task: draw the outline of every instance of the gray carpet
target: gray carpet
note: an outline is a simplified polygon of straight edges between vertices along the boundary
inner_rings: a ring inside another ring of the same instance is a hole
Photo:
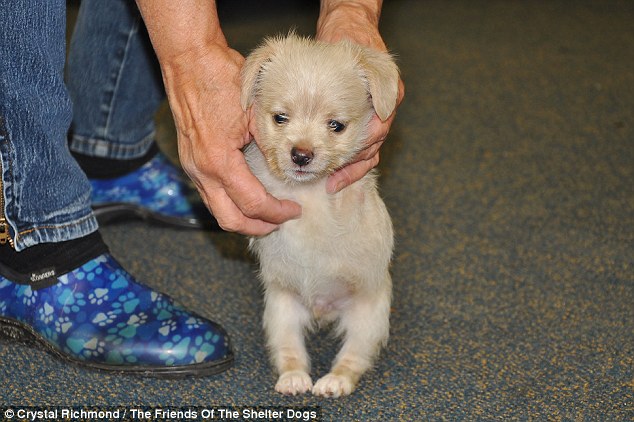
[[[232,370],[212,378],[170,381],[109,376],[67,366],[37,350],[0,343],[0,405],[319,406],[323,420],[404,420],[441,419],[634,420],[634,1],[436,1],[394,0],[385,2],[382,30],[389,45],[398,55],[407,94],[391,134],[382,150],[381,190],[393,218],[397,240],[393,266],[394,296],[390,342],[373,371],[365,376],[352,396],[336,400],[280,396],[273,391],[275,378],[268,363],[260,332],[261,292],[243,238],[235,234],[179,231],[132,223],[106,227],[102,230],[115,255],[141,280],[173,296],[192,309],[223,324],[231,335],[238,356]],[[311,33],[316,15],[315,3],[283,1],[245,2],[222,2],[224,28],[230,41],[245,53],[264,36],[297,27],[300,33]],[[337,343],[320,332],[309,341],[316,374],[326,373]],[[173,151],[173,129],[163,109],[160,136],[164,149]]]

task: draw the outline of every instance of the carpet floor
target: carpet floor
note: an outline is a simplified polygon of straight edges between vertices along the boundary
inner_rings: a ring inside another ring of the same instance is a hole
[[[398,59],[407,93],[381,155],[381,191],[394,221],[396,244],[392,269],[394,292],[390,341],[373,370],[364,376],[352,396],[334,400],[305,396],[283,397],[272,390],[275,380],[264,347],[261,327],[262,295],[244,237],[234,234],[171,230],[132,222],[104,227],[101,231],[116,257],[141,280],[224,326],[229,332],[237,354],[234,368],[215,377],[174,381],[113,376],[70,367],[43,352],[19,345],[0,343],[0,406],[290,406],[319,408],[322,420],[634,420],[634,1],[577,1],[391,0],[384,3],[381,32]],[[317,2],[223,2],[219,4],[224,28],[230,43],[245,54],[267,35],[287,32],[293,26],[301,33],[312,34],[318,10]],[[309,343],[315,374],[326,373],[338,343],[322,332],[312,336]],[[161,110],[158,137],[163,149],[175,156],[174,131],[167,109]]]

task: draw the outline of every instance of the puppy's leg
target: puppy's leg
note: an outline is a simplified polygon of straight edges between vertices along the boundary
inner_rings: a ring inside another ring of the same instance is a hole
[[[344,341],[342,347],[335,360],[331,372],[317,381],[313,389],[313,394],[320,396],[337,397],[350,394],[353,390],[362,374],[372,366],[374,360],[380,349],[387,341],[389,333],[389,320],[390,292],[387,290],[371,297],[365,296],[356,298],[347,309],[343,310],[338,330],[343,334]]]
[[[311,320],[310,313],[297,297],[281,289],[271,288],[266,291],[265,297],[264,326],[268,341],[268,345],[272,360],[278,372],[279,376],[275,389],[280,393],[288,395],[302,394],[312,389],[312,381],[309,375],[309,360],[304,341],[304,333]]]

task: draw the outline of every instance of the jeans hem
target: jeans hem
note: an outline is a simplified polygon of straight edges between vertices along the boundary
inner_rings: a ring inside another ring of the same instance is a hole
[[[155,132],[153,131],[139,141],[133,144],[126,144],[118,143],[107,140],[76,135],[71,135],[70,148],[73,152],[94,157],[125,160],[133,159],[142,157],[150,150],[155,138]]]
[[[92,211],[89,215],[77,219],[71,222],[62,224],[54,224],[21,230],[14,238],[15,250],[19,252],[29,247],[42,243],[56,243],[75,239],[83,237],[97,231],[99,227],[96,219]]]

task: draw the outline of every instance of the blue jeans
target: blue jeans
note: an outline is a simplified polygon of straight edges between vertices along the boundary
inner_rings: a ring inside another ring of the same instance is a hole
[[[154,135],[154,114],[164,97],[160,73],[134,0],[83,0],[69,52],[66,85],[64,81],[66,2],[62,0],[0,0],[0,145],[3,209],[0,216],[6,218],[15,249],[19,251],[39,243],[71,240],[94,232],[98,227],[90,206],[90,183],[69,152],[68,136],[70,127],[72,150],[87,155],[117,159],[136,158],[144,155],[150,148]]]

